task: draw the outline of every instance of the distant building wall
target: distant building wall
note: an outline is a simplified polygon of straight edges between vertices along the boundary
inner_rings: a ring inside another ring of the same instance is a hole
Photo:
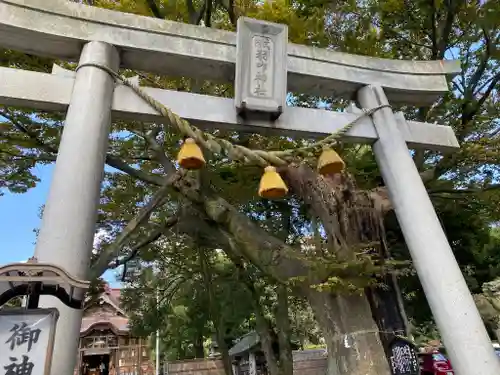
[[[167,375],[225,375],[222,360],[197,359],[197,360],[176,361],[168,363],[167,368]],[[324,350],[307,350],[303,351],[293,351],[294,365],[294,375],[325,375],[326,373],[327,364],[326,351]]]
[[[221,360],[198,359],[194,360],[175,361],[167,363],[167,374],[170,375],[225,375],[223,364]]]
[[[294,375],[325,375],[327,368],[327,353],[325,349],[318,350],[293,351],[294,371]]]

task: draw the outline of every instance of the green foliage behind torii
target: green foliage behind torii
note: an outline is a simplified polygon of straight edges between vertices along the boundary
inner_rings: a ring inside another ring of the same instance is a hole
[[[414,159],[430,192],[457,257],[473,289],[489,278],[497,275],[498,261],[495,256],[496,243],[489,238],[488,225],[499,220],[498,205],[499,201],[497,176],[499,163],[499,104],[498,83],[500,79],[498,59],[500,9],[494,1],[480,2],[455,0],[411,3],[402,0],[353,2],[297,1],[290,3],[275,1],[263,4],[251,1],[161,1],[124,0],[116,2],[98,0],[94,5],[145,15],[230,29],[234,29],[235,16],[242,15],[288,23],[291,41],[347,52],[391,58],[420,59],[442,58],[455,55],[462,60],[463,73],[451,81],[453,91],[429,108],[401,108],[409,119],[453,125],[463,149],[449,157],[429,152],[414,152]],[[110,243],[128,221],[132,219],[160,184],[169,166],[152,151],[143,131],[152,129],[151,124],[113,123],[113,134],[109,152],[108,164],[122,171],[111,170],[106,174],[100,216],[100,226],[108,231]],[[0,114],[6,117],[0,127],[0,189],[23,193],[37,184],[34,166],[54,162],[61,131],[63,115],[4,108]],[[264,246],[271,240],[276,247],[284,242],[277,239],[260,212],[263,203],[254,197],[260,170],[242,167],[223,161],[211,160],[204,176],[217,193],[267,231],[245,239],[249,242],[238,244],[238,249],[271,277],[275,268],[262,262],[269,248]],[[176,215],[177,210],[191,203],[178,193],[169,195],[170,202],[152,214],[148,223],[135,232],[130,245],[118,247],[116,255],[140,251],[141,256],[151,259],[160,251],[155,245],[138,249],[145,239],[155,237],[157,231],[168,234],[166,219]],[[385,202],[385,191],[369,148],[348,146],[341,151],[360,188],[368,190]],[[231,86],[190,80],[141,74],[142,84],[232,97]],[[0,51],[0,65],[49,72],[51,61],[8,51]],[[295,146],[299,140],[237,135],[221,134],[234,141],[266,148],[286,148]],[[310,210],[294,197],[291,205],[296,207],[293,237],[312,233]],[[410,295],[419,288],[415,277],[403,280],[403,290],[411,297],[410,312],[419,321],[428,321],[429,313],[419,314],[423,309],[422,295]],[[296,105],[316,107],[319,101],[331,109],[345,105],[336,98],[313,98],[297,94],[291,99]],[[157,139],[168,159],[172,159],[178,147],[178,137],[160,129]],[[195,228],[197,237],[216,242],[224,240],[216,236],[223,223],[210,221]],[[388,225],[389,234],[395,238],[390,249],[404,259],[408,258],[395,223]],[[272,219],[280,217],[282,209],[278,207],[266,207]],[[239,234],[224,226],[223,233],[233,239]],[[132,76],[136,73],[127,71],[126,76]],[[183,222],[180,217],[173,226]]]

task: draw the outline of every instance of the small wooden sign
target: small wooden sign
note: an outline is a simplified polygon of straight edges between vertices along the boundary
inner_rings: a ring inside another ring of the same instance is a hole
[[[53,351],[54,336],[59,312],[55,309],[35,309],[31,310],[21,309],[6,309],[0,311],[0,369],[4,375],[49,375],[50,371]]]
[[[389,362],[391,369],[392,375],[420,375],[420,366],[417,351],[414,344],[405,339],[400,337],[395,337],[389,345]]]

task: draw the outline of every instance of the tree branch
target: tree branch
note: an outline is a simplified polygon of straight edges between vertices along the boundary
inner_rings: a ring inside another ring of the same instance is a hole
[[[33,162],[46,161],[50,161],[52,162],[56,160],[56,157],[51,155],[42,155],[38,156],[32,155],[17,154],[10,152],[6,150],[0,150],[0,155],[3,154],[7,155],[11,158],[9,159],[15,161],[32,160]]]
[[[96,278],[103,274],[105,272],[113,258],[118,254],[128,241],[131,235],[137,228],[148,220],[153,212],[165,202],[165,195],[178,176],[174,175],[167,179],[157,191],[146,205],[142,207],[137,216],[132,219],[114,241],[113,244],[105,248],[91,268],[91,279]],[[176,222],[175,220],[172,225]]]
[[[197,16],[195,20],[195,24],[198,25],[200,24],[205,14],[206,10],[206,2],[204,2],[200,10],[197,15]]]
[[[196,224],[189,222],[184,231],[188,235],[195,238],[201,237],[207,241],[216,240],[226,245],[229,249],[234,248],[238,250],[238,256],[242,256],[271,277],[283,283],[296,276],[308,276],[307,268],[296,249],[292,248],[252,222],[252,220],[238,210],[225,200],[210,190],[202,192],[196,182],[197,178],[190,178],[188,174],[186,177],[178,180],[173,184],[173,188],[187,199],[198,212],[192,217]],[[205,234],[202,227],[204,223],[211,233]],[[180,223],[180,228],[184,227]]]
[[[447,49],[451,35],[454,20],[457,13],[457,9],[460,4],[458,3],[463,0],[448,0],[444,2],[449,4],[447,6],[448,12],[447,12],[445,21],[441,30],[441,38],[438,43],[438,51],[437,59],[443,59]]]
[[[251,276],[247,271],[243,263],[236,257],[228,255],[237,268],[237,278],[247,289],[251,295],[251,300],[256,319],[256,330],[260,337],[262,349],[265,355],[269,369],[270,375],[279,375],[280,373],[277,359],[273,349],[273,339],[272,335],[273,331],[271,322],[267,318],[264,313],[260,302],[260,296],[256,288]]]
[[[185,277],[183,276],[179,276],[169,283],[166,289],[163,290],[159,289],[160,292],[163,292],[162,295],[157,304],[157,306],[161,306],[166,300],[171,300],[177,292],[182,285],[183,283],[187,281]]]
[[[225,4],[225,0],[216,0],[216,4],[219,4],[228,14],[229,19],[232,25],[236,27],[237,19],[237,18],[234,7],[234,0],[227,0],[227,4]]]
[[[189,18],[189,22],[190,24],[199,25],[204,15],[206,7],[206,1],[204,1],[200,11],[196,11],[195,6],[194,8],[193,0],[186,0],[186,5],[188,10]]]
[[[443,193],[452,194],[458,194],[462,195],[467,194],[474,194],[481,193],[489,191],[496,190],[500,189],[500,184],[492,184],[486,187],[478,188],[457,189],[449,188],[443,188],[429,189],[428,192],[430,195],[433,194],[439,194]]]
[[[432,54],[432,58],[433,60],[437,59],[438,53],[437,33],[436,16],[436,7],[435,0],[429,0],[431,7],[432,12],[431,17],[431,32]]]
[[[459,141],[463,141],[468,134],[469,126],[472,122],[477,113],[479,112],[482,106],[494,90],[496,86],[500,81],[500,70],[489,82],[484,85],[488,85],[486,90],[479,99],[475,102],[470,102],[464,101],[463,108],[461,123],[461,128],[459,132],[457,132],[457,137]]]
[[[169,218],[157,228],[153,231],[145,238],[137,244],[132,247],[129,254],[112,262],[108,264],[108,269],[114,269],[120,266],[125,264],[135,258],[140,250],[158,240],[165,233],[165,229],[169,228],[177,223],[178,218],[174,216]]]
[[[146,2],[151,11],[154,16],[154,17],[162,19],[164,18],[155,0],[146,0]]]
[[[3,110],[0,110],[0,116],[8,119],[16,129],[26,135],[31,139],[42,149],[47,152],[52,153],[58,153],[57,148],[47,144],[38,137],[36,133],[33,132],[27,128],[20,122],[16,119],[14,115],[10,113],[7,109]]]
[[[485,84],[484,86],[488,86],[486,90],[479,100],[477,102],[476,106],[472,115],[473,116],[476,114],[484,103],[495,89],[495,88],[500,81],[500,71],[494,75],[491,80],[489,84]]]
[[[212,0],[205,0],[206,5],[205,18],[205,26],[207,27],[211,27],[211,21],[212,9],[213,3],[212,5]]]
[[[107,153],[106,158],[106,164],[131,176],[143,181],[157,186],[161,186],[163,181],[162,177],[140,171],[132,167],[116,156]],[[25,134],[37,144],[40,149],[53,154],[58,154],[58,147],[47,144],[42,140],[33,132],[27,128],[10,113],[5,110],[0,110],[0,115],[8,119],[17,130]],[[33,123],[31,119],[27,120]]]
[[[107,154],[106,157],[106,164],[127,174],[140,180],[151,184],[157,186],[161,186],[163,181],[163,177],[156,175],[147,173],[140,170],[134,168],[129,165],[122,160],[115,156]]]
[[[485,51],[481,59],[481,61],[478,67],[471,78],[468,90],[465,99],[471,101],[475,93],[477,87],[482,77],[488,66],[488,62],[491,56],[492,48],[491,41],[487,32],[483,27],[482,31],[484,36]]]
[[[276,325],[279,344],[280,360],[279,362],[282,374],[293,374],[293,359],[291,343],[291,331],[289,315],[288,290],[287,285],[277,285],[277,296],[276,319]]]
[[[174,165],[171,161],[166,155],[163,149],[160,145],[156,140],[156,137],[160,132],[162,130],[160,126],[157,126],[143,136],[152,150],[154,159],[158,161],[162,166],[166,175],[171,175],[169,174],[175,173],[176,170]]]

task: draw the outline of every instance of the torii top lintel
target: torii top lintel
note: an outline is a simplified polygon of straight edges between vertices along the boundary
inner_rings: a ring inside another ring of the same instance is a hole
[[[94,39],[116,45],[121,51],[121,65],[126,68],[175,76],[186,76],[223,82],[234,82],[237,38],[235,33],[113,11],[60,0],[0,0],[0,46],[37,55],[72,61],[78,61],[83,43]],[[287,47],[288,59],[288,91],[352,99],[359,88],[368,84],[381,85],[391,102],[419,105],[430,104],[448,90],[447,77],[460,73],[459,61],[411,61],[382,59],[336,52],[289,43]]]

